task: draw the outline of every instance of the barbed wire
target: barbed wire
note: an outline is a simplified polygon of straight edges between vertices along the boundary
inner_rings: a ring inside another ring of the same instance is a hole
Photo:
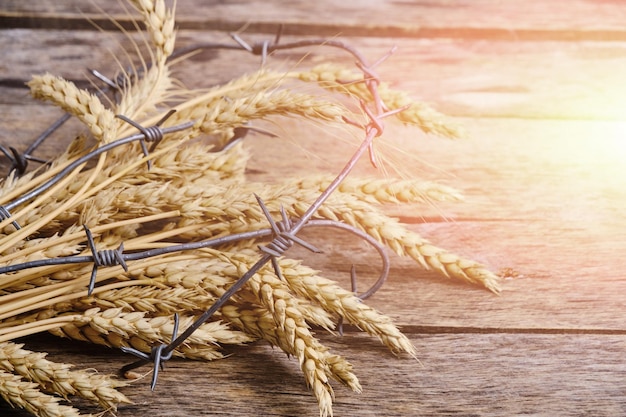
[[[277,259],[295,244],[314,252],[321,251],[297,235],[302,229],[313,227],[330,227],[345,230],[366,241],[376,249],[382,261],[382,271],[377,281],[365,292],[355,295],[361,299],[371,296],[384,284],[389,272],[389,258],[383,245],[360,229],[338,221],[313,219],[314,215],[351,172],[359,159],[367,150],[372,165],[377,166],[373,147],[374,139],[383,133],[385,118],[405,110],[405,107],[393,110],[387,109],[378,92],[380,81],[375,69],[395,51],[390,51],[372,64],[368,64],[363,56],[357,50],[345,43],[334,39],[312,39],[280,44],[281,30],[272,41],[264,41],[250,45],[236,34],[231,34],[236,44],[209,43],[193,45],[175,52],[170,59],[174,59],[201,49],[218,48],[241,50],[261,56],[261,66],[265,63],[268,56],[274,51],[311,46],[327,46],[342,49],[356,58],[356,64],[363,74],[362,81],[372,97],[372,108],[362,99],[360,105],[367,120],[363,124],[345,117],[344,122],[360,127],[364,132],[364,138],[358,148],[337,176],[299,218],[290,218],[281,205],[280,210],[280,221],[275,221],[261,198],[255,195],[257,202],[269,224],[268,228],[199,241],[172,245],[138,252],[125,253],[123,242],[115,249],[98,250],[90,229],[85,225],[86,246],[90,249],[92,255],[77,255],[35,260],[0,267],[0,274],[7,274],[27,269],[58,265],[89,263],[93,265],[86,291],[91,295],[96,285],[98,268],[119,266],[127,272],[129,262],[177,252],[219,247],[243,240],[254,240],[270,238],[270,242],[259,246],[261,257],[202,314],[180,334],[178,334],[178,315],[174,315],[175,329],[170,342],[153,346],[149,354],[126,346],[121,350],[140,359],[121,368],[125,372],[151,362],[153,366],[152,389],[156,386],[159,371],[177,348],[216,312],[266,264],[271,263],[275,273],[280,279],[284,279]],[[139,133],[105,144],[76,159],[48,181],[10,202],[0,206],[0,220],[10,219],[12,210],[44,192],[87,161],[114,148],[139,140],[143,155],[147,158],[166,134],[184,130],[194,125],[193,121],[170,127],[160,127],[174,111],[170,111],[153,126],[144,127],[124,115],[115,116],[138,129]],[[7,158],[12,160],[19,174],[26,169],[25,162],[13,148],[0,148]],[[113,81],[95,70],[91,70],[92,74],[104,82],[108,89],[118,90],[127,79],[117,78]],[[37,145],[64,122],[62,117],[33,143]],[[353,266],[351,273],[352,290],[356,293],[356,274]],[[31,146],[23,156],[28,155],[36,146]],[[245,131],[233,139],[239,140],[245,135]],[[20,226],[14,220],[13,225],[17,230]],[[146,142],[152,143],[149,150]],[[148,169],[152,165],[147,159]]]
[[[383,119],[405,110],[405,107],[389,111],[381,99],[378,90],[380,81],[374,69],[392,54],[393,50],[383,56],[372,65],[368,65],[360,54],[344,44],[334,40],[331,46],[342,48],[350,52],[358,59],[357,66],[363,71],[364,77],[363,81],[374,100],[374,109],[370,109],[364,101],[360,102],[362,109],[368,118],[368,122],[363,125],[345,118],[348,123],[364,128],[365,137],[359,147],[341,171],[329,185],[309,207],[301,217],[294,222],[290,221],[281,206],[282,221],[274,221],[262,200],[257,195],[257,201],[270,225],[272,239],[270,243],[259,248],[263,256],[241,277],[180,335],[173,337],[170,343],[154,346],[149,356],[135,348],[123,347],[123,351],[137,356],[140,360],[123,367],[122,372],[124,373],[150,362],[153,362],[153,375],[150,389],[154,390],[157,382],[159,369],[163,369],[163,362],[170,359],[174,350],[178,347],[215,313],[244,285],[270,261],[277,276],[283,277],[276,259],[283,255],[285,251],[295,244],[302,246],[312,251],[318,251],[315,247],[297,236],[298,232],[308,224],[313,216],[349,174],[363,154],[368,151],[370,155],[370,160],[374,165],[373,140],[384,132]],[[244,43],[241,47],[252,53],[267,53],[278,49],[277,40],[272,44],[263,44],[262,48],[247,47]],[[328,41],[325,40],[316,44],[328,45]],[[355,275],[352,270],[352,281],[354,287]],[[295,48],[305,43],[293,43]],[[371,295],[375,290],[367,292]],[[379,280],[381,286],[384,280]]]

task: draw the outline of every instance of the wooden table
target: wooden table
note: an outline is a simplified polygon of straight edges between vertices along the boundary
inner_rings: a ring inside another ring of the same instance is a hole
[[[380,68],[381,76],[396,88],[407,91],[463,124],[469,133],[468,140],[450,141],[418,134],[413,129],[390,128],[386,138],[406,150],[405,168],[413,168],[415,156],[425,163],[409,173],[441,181],[462,191],[467,201],[425,209],[389,208],[435,244],[480,261],[505,277],[501,296],[422,271],[410,260],[394,257],[390,281],[368,302],[395,319],[416,346],[421,364],[406,357],[396,358],[377,342],[351,328],[340,338],[318,332],[323,342],[352,361],[365,391],[359,396],[337,386],[334,411],[337,416],[526,415],[548,416],[583,415],[606,416],[626,415],[626,213],[626,75],[626,5],[619,1],[596,0],[502,2],[497,0],[421,1],[261,1],[233,2],[178,0],[179,46],[203,40],[228,41],[227,32],[249,25],[243,36],[256,41],[270,37],[281,22],[290,37],[343,35],[368,57],[377,58],[396,44],[398,52]],[[47,71],[84,83],[87,68],[114,70],[108,50],[119,51],[123,34],[95,31],[88,17],[110,30],[100,6],[123,21],[129,21],[116,2],[5,0],[0,7],[0,143],[22,148],[61,113],[30,98],[24,84],[32,74]],[[230,350],[232,357],[211,363],[169,361],[154,393],[146,380],[125,391],[136,404],[119,408],[118,416],[173,416],[234,415],[316,416],[316,400],[306,389],[296,361],[262,342]],[[317,159],[308,155],[333,145],[332,139],[317,135],[314,142],[253,137],[246,143],[254,150],[249,175],[265,182],[310,171],[337,172],[351,147]],[[27,339],[28,348],[50,352],[50,357],[111,373],[130,360],[118,351],[40,336]],[[258,67],[258,58],[240,54],[227,60],[220,52],[198,54],[179,76],[187,83],[222,81]],[[349,262],[369,262],[327,249],[326,256],[306,259],[330,276],[345,277]],[[37,155],[54,156],[64,143],[50,139]],[[302,137],[295,125],[285,124],[285,136]],[[0,415],[24,416],[1,402]],[[351,245],[350,241],[339,237],[322,244]],[[71,132],[78,124],[71,124],[62,131]]]

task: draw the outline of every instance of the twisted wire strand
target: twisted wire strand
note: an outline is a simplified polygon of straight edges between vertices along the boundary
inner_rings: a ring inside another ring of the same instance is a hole
[[[105,144],[75,160],[69,164],[55,176],[43,184],[27,193],[4,205],[4,210],[5,214],[16,207],[36,197],[46,191],[79,166],[83,164],[91,159],[119,146],[133,142],[144,140],[145,134],[140,129],[140,133],[133,135]],[[163,128],[159,127],[161,134],[165,134],[184,130],[193,126],[195,122],[191,121],[174,126]],[[172,110],[165,115],[168,117],[172,114]],[[159,122],[162,123],[163,119]]]
[[[152,361],[159,366],[155,367],[152,378],[151,386],[155,387],[159,371],[164,369],[163,362],[172,358],[173,354],[173,350],[168,352],[164,352],[167,345],[161,344],[151,350],[150,355],[130,347],[121,347],[122,352],[132,354],[138,357],[143,361],[148,362]],[[177,338],[179,326],[179,317],[178,313],[174,313],[174,324],[171,341]],[[123,374],[135,368],[129,365],[128,365],[123,367],[120,371]]]
[[[11,218],[11,214],[5,206],[0,206],[0,221]],[[16,230],[22,229],[17,221],[13,221],[11,224],[13,225]]]
[[[11,167],[9,172],[14,171],[19,176],[25,173],[28,165],[28,161],[25,154],[21,154],[16,148],[12,147],[7,148],[0,144],[0,150],[11,163]]]
[[[95,287],[97,271],[99,267],[108,267],[120,265],[127,272],[128,268],[123,255],[124,247],[123,241],[121,242],[117,249],[111,250],[112,249],[98,251],[97,249],[91,232],[87,225],[82,225],[86,234],[88,245],[92,253],[93,262],[93,266],[88,287],[88,295],[91,295]]]
[[[175,109],[170,109],[154,126],[145,127],[123,115],[116,115],[116,117],[131,125],[140,131],[143,136],[139,141],[144,156],[149,156],[149,152],[153,152],[164,137],[166,130],[160,126],[175,112]],[[146,146],[146,142],[153,143],[148,151]],[[147,164],[148,169],[151,169],[152,164],[148,159]]]
[[[26,173],[28,166],[28,162],[32,161],[44,164],[49,162],[31,155],[41,144],[46,139],[55,131],[67,121],[72,116],[68,113],[66,113],[49,126],[45,131],[41,133],[25,151],[21,153],[16,149],[12,147],[9,147],[10,153],[5,147],[0,144],[0,150],[11,163],[9,170],[6,176],[7,177],[12,173],[19,177]]]
[[[273,238],[271,242],[265,245],[258,247],[261,252],[271,256],[270,260],[277,276],[283,280],[283,276],[279,266],[277,260],[281,256],[296,243],[305,248],[315,253],[322,253],[319,249],[293,234],[290,231],[293,226],[284,209],[284,207],[280,206],[281,221],[275,222],[266,206],[264,202],[256,193],[255,197],[263,213],[270,224]]]
[[[113,79],[109,78],[100,72],[94,69],[89,69],[90,73],[108,86],[104,89],[100,90],[104,93],[109,92],[107,91],[112,90],[119,93],[129,86],[129,82],[130,80],[139,78],[143,72],[142,70],[136,71],[132,68],[127,68],[125,72],[121,72]]]

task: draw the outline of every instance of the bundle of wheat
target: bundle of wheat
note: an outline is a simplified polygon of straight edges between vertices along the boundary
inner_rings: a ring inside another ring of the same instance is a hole
[[[353,228],[442,275],[480,284],[497,293],[497,277],[482,266],[434,246],[380,210],[383,203],[415,203],[460,198],[453,189],[417,180],[362,180],[317,176],[287,180],[279,184],[252,183],[243,176],[249,154],[240,142],[217,151],[205,142],[190,140],[205,134],[230,138],[237,129],[246,129],[251,120],[285,116],[353,128],[351,120],[366,114],[364,126],[367,140],[380,133],[382,116],[392,116],[446,137],[459,135],[441,115],[382,84],[363,61],[359,72],[328,64],[305,70],[282,72],[263,69],[209,89],[185,91],[171,79],[170,67],[185,60],[170,60],[175,48],[174,12],[161,0],[138,0],[133,3],[146,27],[151,48],[148,64],[124,73],[114,85],[116,99],[107,107],[100,96],[78,88],[75,84],[50,74],[35,76],[29,84],[34,97],[52,102],[83,122],[97,144],[88,148],[83,134],[44,170],[6,177],[0,187],[0,393],[7,402],[41,416],[79,416],[79,410],[58,402],[78,395],[111,411],[129,399],[117,390],[129,383],[85,371],[70,370],[70,365],[53,363],[13,342],[19,337],[45,331],[58,335],[108,346],[131,348],[154,360],[154,348],[175,340],[177,327],[188,328],[248,273],[235,298],[226,297],[215,314],[199,323],[171,353],[181,357],[210,360],[221,357],[219,346],[263,339],[297,358],[307,383],[318,399],[321,416],[333,415],[331,377],[357,392],[362,390],[349,362],[330,352],[310,331],[312,324],[332,330],[338,316],[378,338],[393,351],[417,356],[413,346],[388,317],[371,308],[358,296],[297,261],[282,256],[282,244],[302,243],[288,227],[301,218],[300,228],[325,219]],[[273,236],[274,246],[265,246],[265,259],[273,265],[254,267],[258,262],[257,239]],[[360,102],[364,113],[355,115],[336,94]],[[298,85],[318,85],[332,94],[314,95]],[[312,209],[311,203],[327,192],[322,202]],[[267,223],[273,216],[279,219],[270,230]]]

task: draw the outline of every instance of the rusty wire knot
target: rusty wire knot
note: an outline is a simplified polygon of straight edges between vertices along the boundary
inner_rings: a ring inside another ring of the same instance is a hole
[[[163,138],[166,131],[161,126],[170,116],[177,111],[174,109],[170,109],[154,126],[145,127],[125,116],[120,114],[115,116],[139,130],[143,137],[139,142],[144,156],[149,156],[149,153],[154,151]],[[146,146],[146,142],[153,143],[148,151]],[[147,164],[148,169],[151,169],[152,164],[148,159]]]
[[[314,253],[323,253],[320,249],[300,238],[293,232],[293,224],[287,215],[283,206],[280,207],[281,221],[277,222],[273,219],[267,207],[261,197],[255,194],[255,197],[259,205],[270,225],[273,238],[271,242],[265,245],[259,245],[258,247],[261,252],[271,256],[271,262],[276,274],[281,280],[284,279],[278,263],[277,258],[281,257],[284,253],[296,243]]]
[[[125,353],[132,354],[140,359],[140,363],[149,362],[154,363],[153,373],[151,385],[151,389],[154,390],[157,382],[159,370],[164,370],[163,362],[170,360],[172,358],[174,350],[168,350],[169,345],[163,343],[151,348],[150,355],[130,347],[121,347],[121,350]],[[174,323],[171,340],[172,341],[177,339],[179,324],[179,317],[178,313],[174,313]],[[133,369],[135,364],[131,364],[122,368],[121,371],[123,374]]]
[[[87,238],[87,243],[92,253],[93,261],[93,266],[88,287],[88,295],[91,295],[95,287],[97,271],[99,267],[123,266],[124,271],[129,272],[123,254],[124,248],[123,241],[116,249],[98,250],[97,249],[91,232],[87,225],[83,225],[84,230]]]

